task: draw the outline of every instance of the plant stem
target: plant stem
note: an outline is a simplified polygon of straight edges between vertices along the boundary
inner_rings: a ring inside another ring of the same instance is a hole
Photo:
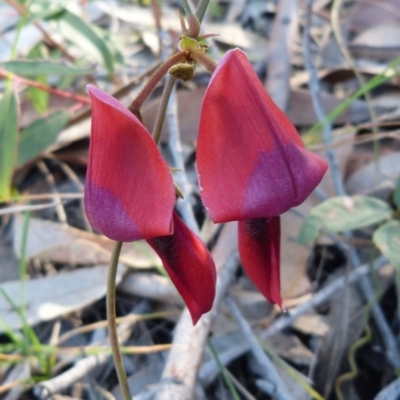
[[[109,334],[110,342],[115,366],[118,378],[121,388],[122,396],[123,400],[131,400],[132,396],[130,392],[126,372],[123,363],[122,356],[118,340],[116,320],[116,277],[119,257],[122,246],[122,242],[115,242],[112,252],[108,277],[107,288],[107,315]]]
[[[161,80],[171,67],[178,63],[186,60],[187,56],[184,52],[179,52],[174,54],[163,63],[154,73],[142,89],[138,95],[133,101],[128,108],[132,113],[139,111],[141,107],[144,102],[154,90],[156,86]]]
[[[206,55],[202,53],[193,51],[190,52],[190,57],[197,62],[203,65],[207,70],[209,72],[212,74],[215,70],[217,65],[213,60]]]
[[[91,104],[90,98],[82,95],[71,93],[58,89],[53,88],[45,85],[41,83],[13,74],[10,75],[10,73],[0,68],[0,78],[7,78],[11,76],[11,80],[24,84],[55,95],[66,98],[70,98],[79,102],[86,104]]]
[[[201,0],[201,1],[196,10],[195,14],[201,24],[205,14],[210,0]]]
[[[187,17],[191,14],[192,14],[190,7],[187,0],[183,0],[181,1],[182,5],[182,6],[184,10],[185,16]]]
[[[169,99],[173,88],[177,79],[171,75],[168,75],[166,83],[162,95],[160,104],[157,113],[152,135],[157,145],[159,142],[163,124],[165,117]]]

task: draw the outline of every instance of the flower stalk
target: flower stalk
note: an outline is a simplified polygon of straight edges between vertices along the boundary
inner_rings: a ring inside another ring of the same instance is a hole
[[[122,246],[122,242],[114,242],[114,245],[111,257],[107,283],[107,296],[106,301],[108,326],[110,342],[115,366],[119,382],[120,383],[123,400],[131,400],[132,398],[129,387],[126,372],[124,366],[118,338],[116,319],[117,318],[116,311],[116,278],[119,258]]]
[[[154,90],[157,85],[163,78],[167,73],[170,68],[179,63],[187,60],[188,54],[181,51],[174,54],[163,63],[160,66],[153,74],[139,93],[129,106],[128,108],[133,114],[137,116],[143,104],[150,95]]]

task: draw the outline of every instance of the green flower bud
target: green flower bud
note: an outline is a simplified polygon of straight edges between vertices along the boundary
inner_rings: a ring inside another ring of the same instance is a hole
[[[183,81],[187,81],[193,78],[195,72],[195,68],[192,64],[184,63],[179,63],[170,68],[168,72],[173,76],[178,79],[180,79]]]

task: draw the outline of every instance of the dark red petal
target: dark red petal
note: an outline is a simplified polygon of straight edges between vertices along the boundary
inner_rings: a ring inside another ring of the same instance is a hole
[[[243,267],[251,280],[259,290],[267,299],[270,303],[277,304],[282,308],[282,301],[280,293],[280,217],[276,216],[266,219],[255,219],[239,221],[238,228],[239,252]]]
[[[90,148],[85,190],[85,208],[88,219],[94,228],[113,240],[128,242],[146,238],[151,238],[171,234],[173,230],[172,219],[172,214],[175,201],[175,194],[172,177],[168,166],[163,159],[153,139],[138,119],[114,98],[92,85],[88,85],[88,91],[92,100],[92,122]]]
[[[213,221],[218,222],[268,217],[278,215],[303,202],[320,182],[327,168],[326,162],[316,155],[306,150],[295,128],[282,111],[274,104],[261,83],[243,52],[237,49],[228,52],[216,68],[204,97],[200,121],[197,154],[197,166],[202,199]]]
[[[185,302],[190,312],[194,324],[196,324],[200,317],[211,309],[215,295],[216,275],[215,264],[208,249],[204,244],[184,223],[178,215],[174,211],[174,230],[173,234],[169,236],[160,237],[147,241],[158,254],[173,283]]]

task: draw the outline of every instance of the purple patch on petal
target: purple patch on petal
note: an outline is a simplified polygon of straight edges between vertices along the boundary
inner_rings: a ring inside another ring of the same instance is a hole
[[[85,197],[85,207],[88,220],[95,229],[114,241],[130,242],[143,239],[143,235],[124,209],[120,200],[107,189],[97,186],[92,183],[90,186],[90,190],[86,190]],[[95,207],[91,207],[95,204]]]
[[[306,199],[321,180],[325,171],[321,169],[319,158],[306,150],[298,147],[292,143],[280,143],[276,140],[273,151],[269,152],[261,152],[253,170],[243,197],[243,207],[244,213],[247,219],[254,218],[266,218],[282,214],[292,207],[299,205]]]

